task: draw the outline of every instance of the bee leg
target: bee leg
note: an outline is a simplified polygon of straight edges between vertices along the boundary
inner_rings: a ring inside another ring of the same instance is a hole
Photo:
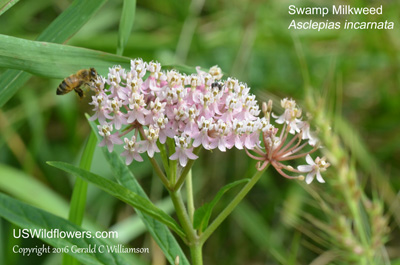
[[[84,96],[84,94],[82,90],[83,89],[80,89],[79,87],[74,89],[77,94],[78,94],[80,98],[81,100]]]

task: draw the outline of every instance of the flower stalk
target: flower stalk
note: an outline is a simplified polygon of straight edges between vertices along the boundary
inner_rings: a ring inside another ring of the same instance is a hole
[[[257,170],[256,172],[250,180],[239,192],[233,199],[215,219],[201,235],[200,238],[200,242],[203,244],[219,226],[231,213],[236,207],[243,199],[258,181],[263,174],[267,168],[267,167],[262,170],[263,171],[259,171]]]

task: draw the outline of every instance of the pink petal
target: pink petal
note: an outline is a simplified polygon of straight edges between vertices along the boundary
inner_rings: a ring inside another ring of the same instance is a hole
[[[169,157],[171,160],[177,160],[178,158],[178,152],[176,152]]]
[[[314,161],[308,153],[306,157],[306,162],[310,165],[315,165]]]
[[[321,175],[319,171],[318,171],[316,175],[317,175],[317,181],[321,183],[325,183],[325,182]]]
[[[134,154],[133,152],[133,157],[136,161],[141,162],[143,161],[143,159],[136,151]]]
[[[182,152],[180,152],[179,161],[181,166],[184,167],[185,167],[188,161],[187,156]]]
[[[302,172],[311,172],[312,170],[312,166],[310,165],[301,165],[297,167],[298,170]]]
[[[188,158],[192,160],[194,160],[198,158],[199,157],[192,152],[193,151],[192,148],[190,149],[185,150],[185,153]]]
[[[132,154],[128,154],[126,157],[126,165],[130,165],[132,163],[133,159],[133,155]]]
[[[306,179],[306,183],[309,184],[313,181],[315,173],[316,172],[309,172],[311,173],[307,174]]]

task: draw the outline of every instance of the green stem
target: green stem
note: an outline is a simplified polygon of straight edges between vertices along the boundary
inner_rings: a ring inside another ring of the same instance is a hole
[[[169,163],[166,149],[164,144],[162,144],[158,141],[157,140],[157,145],[160,150],[160,153],[164,169],[167,176],[168,178],[170,170],[169,169]]]
[[[73,224],[81,225],[83,218],[85,210],[86,205],[87,189],[88,183],[80,178],[76,178],[70,204],[69,219]],[[80,161],[80,167],[86,170],[90,170],[94,152],[96,146],[97,140],[96,135],[92,130],[89,137],[87,142]],[[79,262],[69,255],[64,254],[63,259],[63,265],[79,264]]]
[[[161,169],[157,162],[154,158],[155,157],[148,157],[155,171],[165,186],[165,187],[169,188],[170,186],[169,182],[167,178]]]
[[[166,187],[169,189],[170,185],[168,180],[167,178],[161,169],[154,157],[152,157],[148,156],[149,159],[155,171],[165,186]],[[139,127],[139,133],[142,139],[147,139],[144,132],[143,127]]]
[[[187,176],[186,185],[187,198],[187,202],[188,212],[191,223],[193,223],[194,213],[195,210],[194,205],[193,193],[192,176],[192,171],[190,170]]]
[[[177,216],[180,223],[186,235],[186,239],[185,243],[190,247],[191,256],[192,260],[192,265],[203,265],[202,254],[202,249],[203,243],[201,242],[196,230],[193,227],[194,209],[193,190],[191,169],[193,162],[186,166],[184,171],[187,170],[187,172],[182,172],[179,180],[183,179],[184,181],[186,175],[188,175],[186,184],[187,200],[187,204],[188,210],[186,210],[185,205],[181,196],[180,189],[175,187],[174,189],[169,189],[170,196],[174,205]]]
[[[174,205],[177,216],[182,227],[186,235],[187,239],[186,243],[190,248],[191,255],[192,261],[192,265],[203,265],[202,254],[202,250],[203,242],[200,241],[195,229],[193,227],[192,222],[187,212],[179,190],[177,191],[170,191],[170,195]]]
[[[184,183],[186,176],[191,169],[195,161],[196,160],[189,160],[189,161],[185,167],[184,168],[180,176],[179,177],[177,182],[173,188],[174,191],[179,190],[183,183]],[[193,152],[196,155],[200,152],[201,148],[201,146],[198,146],[200,147],[195,148]]]
[[[170,196],[174,205],[175,210],[180,223],[187,237],[189,245],[193,244],[198,241],[198,238],[190,220],[189,216],[186,210],[183,200],[181,196],[180,191],[170,191]]]
[[[191,257],[192,261],[192,265],[201,265],[203,264],[202,255],[202,246],[201,242],[190,247]]]
[[[176,174],[177,164],[177,160],[169,160],[169,171],[170,169],[169,179],[172,187],[173,185],[174,187],[176,180]],[[175,147],[174,140],[170,138],[167,139],[168,150],[170,155],[174,154],[175,152]]]
[[[228,205],[215,219],[200,237],[200,242],[203,244],[208,238],[218,227],[237,206],[247,194],[251,189],[258,181],[262,175],[268,167],[268,165],[264,170],[260,171],[257,171],[250,180],[240,191],[235,197]]]

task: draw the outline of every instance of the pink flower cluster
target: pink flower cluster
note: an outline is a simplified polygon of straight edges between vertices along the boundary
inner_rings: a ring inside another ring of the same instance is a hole
[[[94,106],[94,114],[90,119],[99,121],[99,133],[103,138],[100,146],[107,146],[109,151],[113,150],[114,145],[124,145],[125,150],[122,154],[126,159],[126,164],[130,164],[134,160],[139,161],[143,160],[140,154],[147,152],[149,157],[153,157],[155,153],[160,152],[158,144],[166,144],[167,139],[173,140],[175,144],[175,152],[170,154],[169,159],[178,160],[182,167],[186,166],[189,159],[193,160],[198,158],[193,149],[200,146],[208,150],[217,148],[222,151],[235,147],[239,149],[252,149],[259,144],[260,132],[269,124],[265,118],[258,118],[260,111],[255,96],[249,93],[249,87],[233,78],[221,81],[222,76],[221,69],[214,65],[207,73],[197,68],[197,73],[189,75],[182,74],[175,70],[162,71],[159,63],[153,61],[148,63],[140,59],[131,60],[131,68],[127,70],[118,65],[110,68],[107,78],[99,77],[93,86],[95,93],[90,104]]]

